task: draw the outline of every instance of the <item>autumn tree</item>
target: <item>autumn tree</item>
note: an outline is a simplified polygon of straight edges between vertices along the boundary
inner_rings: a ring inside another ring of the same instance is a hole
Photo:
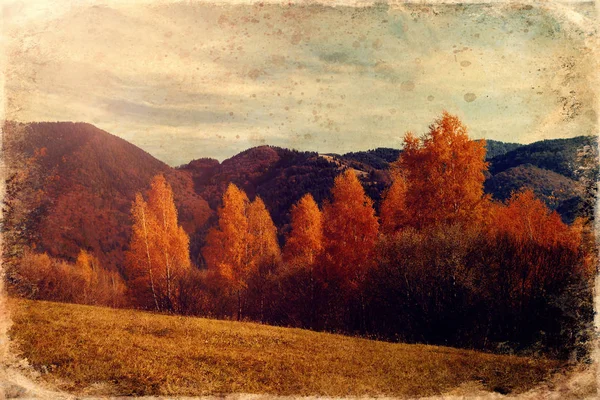
[[[105,269],[95,255],[85,250],[81,249],[71,271],[68,275],[75,278],[74,280],[80,285],[75,301],[87,304],[103,305],[115,307],[123,307],[126,303],[125,296],[126,286],[122,278],[118,272]]]
[[[96,257],[84,250],[81,249],[76,260],[75,266],[78,272],[83,279],[84,286],[81,289],[82,295],[85,303],[89,302],[93,296],[93,289],[98,286],[100,271],[100,263]]]
[[[287,239],[284,249],[283,255],[284,259],[288,264],[302,268],[312,269],[317,258],[321,253],[323,249],[323,225],[322,214],[318,207],[311,194],[305,194],[291,209],[291,231]]]
[[[281,252],[277,237],[277,229],[273,222],[269,212],[261,198],[258,195],[249,205],[247,210],[248,226],[249,256],[249,260],[251,275],[249,282],[251,286],[255,307],[260,321],[264,321],[265,317],[265,312],[268,307],[267,302],[269,287],[273,281],[277,267],[281,260]]]
[[[131,214],[133,221],[132,230],[132,234],[129,246],[129,250],[126,254],[126,273],[128,280],[128,288],[138,305],[148,308],[153,308],[157,311],[161,310],[161,305],[159,301],[158,280],[159,266],[156,262],[156,245],[154,237],[157,230],[157,219],[150,212],[147,204],[140,193],[137,193],[132,207]]]
[[[353,169],[348,169],[336,177],[331,192],[331,201],[326,203],[323,208],[324,230],[324,251],[320,267],[320,278],[328,285],[332,284],[334,289],[338,284],[343,303],[339,300],[332,302],[331,319],[337,319],[346,314],[345,318],[358,319],[357,325],[364,330],[364,299],[362,295],[363,283],[368,272],[374,264],[374,252],[379,228],[379,224],[373,208],[373,202],[366,194]]]
[[[494,304],[479,321],[487,321],[485,342],[506,341],[523,344],[543,343],[561,353],[572,345],[579,334],[575,328],[583,325],[576,317],[588,314],[593,300],[585,297],[592,287],[582,245],[582,233],[578,226],[569,226],[562,222],[558,214],[551,210],[528,189],[515,193],[504,203],[492,203],[489,218],[481,235],[473,244],[473,249],[463,263],[471,271],[474,293],[483,303],[480,310],[486,310],[485,304]]]
[[[57,289],[61,283],[56,273],[55,263],[47,253],[35,253],[30,249],[26,248],[18,261],[17,266],[11,273],[10,279],[16,282],[15,289],[17,289],[16,294],[30,299],[60,300],[62,296]]]
[[[18,273],[12,277],[18,279],[19,287],[18,295],[33,299],[60,301],[75,303],[101,305],[116,307],[125,306],[125,285],[120,275],[115,271],[108,271],[101,266],[96,257],[82,249],[74,263],[50,257],[45,253],[35,253],[28,248],[18,262]]]
[[[237,318],[241,320],[242,308],[241,296],[243,291],[247,286],[247,281],[251,274],[253,266],[250,262],[250,244],[248,216],[249,199],[245,193],[231,182],[223,195],[223,202],[218,211],[218,225],[210,230],[207,236],[206,245],[203,250],[203,256],[209,270],[216,271],[228,281],[232,289],[237,295],[238,303]]]
[[[406,209],[406,202],[407,190],[405,178],[397,171],[393,176],[393,180],[392,184],[384,193],[382,202],[380,208],[380,219],[382,232],[386,234],[391,234],[397,231],[407,224],[409,216]]]
[[[574,249],[578,247],[581,241],[581,232],[563,223],[557,212],[551,210],[539,199],[535,195],[531,189],[527,189],[514,193],[508,200],[505,205],[497,205],[493,212],[490,227],[496,234],[507,234],[519,241],[530,240],[544,246],[548,247],[559,244],[566,245]]]
[[[353,170],[348,169],[336,178],[331,193],[331,201],[325,204],[323,211],[324,221],[324,241],[326,265],[325,270],[326,279],[341,279],[344,283],[357,288],[371,265],[379,225],[373,209],[373,201],[366,195],[362,186]]]
[[[249,262],[253,265],[252,269],[257,269],[265,265],[272,265],[278,263],[281,257],[281,253],[277,239],[277,229],[272,220],[270,214],[261,198],[257,196],[254,201],[249,204],[247,212],[249,249]]]
[[[549,209],[541,200],[537,199],[532,190],[528,189],[513,194],[505,205],[497,205],[492,216],[492,222],[489,227],[491,242],[509,241],[512,247],[511,254],[519,254],[519,259],[513,264],[505,261],[502,266],[505,274],[504,281],[511,284],[510,290],[519,298],[521,303],[528,297],[534,296],[550,286],[559,285],[572,274],[586,276],[587,270],[584,260],[556,265],[557,258],[571,256],[577,259],[581,254],[582,233],[578,226],[571,227],[563,223],[559,215]],[[496,252],[501,256],[505,253],[500,250]],[[546,257],[555,258],[551,260]]]
[[[209,270],[216,273],[226,281],[230,289],[236,294],[238,303],[237,312],[238,320],[242,318],[243,308],[242,298],[245,294],[252,278],[257,287],[261,315],[263,310],[264,290],[264,285],[266,277],[280,261],[281,253],[277,239],[277,230],[265,205],[260,197],[256,197],[254,201],[250,202],[246,193],[231,182],[223,195],[223,202],[218,211],[218,224],[209,231],[203,251],[203,256]]]
[[[304,324],[310,327],[314,327],[317,312],[316,295],[315,265],[324,248],[323,227],[323,218],[318,206],[311,194],[305,194],[291,209],[291,230],[288,236],[284,247],[283,256],[284,261],[288,267],[288,274],[293,278],[285,296],[293,298],[291,302],[293,308],[290,312],[304,311],[299,318],[305,320]],[[302,277],[306,277],[307,282],[304,286]]]
[[[474,141],[469,139],[467,130],[458,117],[445,113],[431,125],[427,134],[420,138],[408,133],[404,140],[404,149],[399,159],[393,166],[401,170],[406,180],[407,189],[405,199],[410,225],[419,228],[438,223],[448,224],[469,222],[478,220],[481,205],[483,201],[483,185],[488,164],[485,160],[485,141]]]
[[[179,282],[191,266],[189,254],[189,238],[182,227],[178,225],[177,213],[171,188],[162,174],[152,180],[147,203],[138,192],[132,207],[132,217],[133,221],[131,242],[127,257],[126,267],[130,288],[139,305],[157,310],[178,311],[178,300]]]
[[[157,245],[164,270],[161,274],[160,286],[166,294],[166,298],[170,310],[177,311],[178,281],[191,266],[189,251],[189,238],[182,227],[178,225],[178,217],[172,190],[163,175],[158,175],[152,182],[148,198],[148,209],[157,219],[158,232]]]

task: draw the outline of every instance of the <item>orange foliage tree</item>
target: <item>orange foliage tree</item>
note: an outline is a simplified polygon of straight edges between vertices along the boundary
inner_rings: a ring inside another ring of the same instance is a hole
[[[392,175],[393,180],[392,185],[385,191],[380,208],[380,215],[381,229],[383,233],[388,234],[396,232],[406,225],[409,217],[406,208],[406,204],[407,188],[405,179],[398,170],[394,171],[394,169]]]
[[[325,258],[323,274],[323,279],[340,279],[344,284],[357,289],[363,280],[366,273],[372,265],[379,224],[373,208],[373,201],[365,194],[364,190],[355,173],[351,170],[346,170],[335,179],[331,194],[332,198],[331,202],[325,204],[323,211],[324,221],[324,252]]]
[[[125,306],[125,285],[120,275],[115,271],[108,271],[102,267],[95,256],[84,250],[80,251],[75,264],[50,257],[45,253],[35,253],[27,249],[19,261],[16,273],[11,277],[18,282],[18,294],[27,298],[119,307]]]
[[[317,258],[321,253],[323,249],[323,223],[322,214],[317,204],[311,194],[305,194],[291,209],[291,231],[286,242],[283,253],[284,261],[295,267],[312,269]]]
[[[78,287],[78,294],[79,302],[86,304],[90,304],[107,305],[115,307],[119,307],[125,304],[125,298],[126,287],[121,276],[115,271],[109,271],[103,268],[97,257],[85,250],[80,250],[74,266],[74,275],[79,276],[83,287]]]
[[[515,251],[520,254],[518,266],[504,281],[512,282],[512,289],[521,299],[530,296],[546,287],[559,284],[563,280],[572,275],[586,276],[585,262],[574,262],[559,264],[557,259],[568,255],[580,255],[582,240],[582,232],[579,226],[569,226],[563,223],[558,213],[550,211],[542,201],[536,198],[532,190],[528,189],[513,194],[505,205],[497,205],[493,209],[489,229],[492,240],[498,241],[508,237],[514,244]],[[555,260],[548,260],[543,256],[548,255]],[[505,267],[511,263],[505,263]]]
[[[483,198],[483,185],[488,164],[485,160],[485,142],[469,140],[467,130],[458,117],[445,113],[431,125],[428,133],[421,138],[417,138],[410,133],[405,136],[403,153],[394,166],[402,171],[407,187],[405,202],[409,217],[407,222],[413,227],[420,228],[440,223],[452,224],[476,221],[479,216],[479,211]]]
[[[91,289],[98,285],[100,264],[96,257],[84,250],[80,250],[75,265],[80,275],[82,276],[84,285],[81,289],[84,302],[87,302],[91,295]]]
[[[587,299],[593,281],[582,236],[583,230],[579,224],[568,226],[540,200],[536,198],[531,189],[515,192],[505,204],[493,203],[486,226],[487,234],[481,236],[479,243],[471,254],[471,261],[478,281],[483,282],[480,295],[496,306],[487,319],[492,323],[488,330],[492,338],[529,343],[541,341],[560,354],[564,355],[583,343],[579,341],[586,336],[583,316],[591,310],[591,297]],[[558,349],[557,343],[569,344]],[[539,336],[542,330],[546,338]]]
[[[247,195],[235,185],[230,183],[223,196],[223,203],[218,211],[218,226],[211,229],[207,235],[206,244],[203,250],[203,256],[209,270],[214,271],[226,279],[233,290],[237,293],[238,301],[238,319],[241,319],[241,292],[246,286],[251,266],[248,262],[248,250],[249,252],[247,210],[249,203]]]
[[[247,212],[248,223],[249,251],[250,262],[254,271],[268,265],[275,265],[281,260],[281,253],[277,238],[277,229],[272,220],[272,219],[261,198],[257,196],[253,202],[249,204]]]
[[[315,322],[317,310],[316,295],[315,267],[318,259],[324,250],[323,225],[323,218],[318,206],[311,194],[305,194],[291,209],[291,230],[284,245],[283,259],[288,268],[287,272],[292,279],[286,291],[285,296],[292,299],[292,310],[288,310],[288,315],[292,313],[300,315],[299,319],[305,319],[305,325],[312,328]],[[294,275],[298,277],[304,277],[304,279],[293,279]]]
[[[189,238],[182,227],[178,225],[177,212],[174,202],[172,189],[163,176],[159,175],[153,179],[148,196],[148,202],[144,201],[142,195],[138,193],[132,207],[132,216],[133,222],[130,246],[126,259],[126,269],[129,282],[129,287],[138,305],[156,310],[179,311],[178,298],[180,280],[191,267],[189,252]]]
[[[492,216],[490,228],[495,234],[507,234],[519,241],[529,240],[546,247],[558,245],[566,245],[574,249],[579,246],[581,239],[581,234],[567,225],[563,223],[557,212],[553,212],[539,199],[530,188],[513,194],[506,204],[497,206],[492,209]]]
[[[238,303],[237,318],[242,319],[242,292],[247,289],[249,280],[260,271],[261,267],[276,264],[281,257],[276,235],[277,230],[263,201],[258,197],[251,203],[245,193],[235,185],[230,183],[223,196],[223,203],[218,212],[218,225],[210,230],[207,236],[206,245],[202,252],[209,270],[215,271],[229,282],[230,287],[237,295]]]
[[[274,280],[276,269],[281,260],[281,252],[277,237],[277,229],[264,203],[258,195],[252,203],[248,207],[248,229],[249,251],[249,262],[251,266],[252,275],[249,283],[252,287],[250,293],[251,300],[255,299],[256,309],[260,321],[264,321],[265,313],[270,307],[266,305],[268,298],[269,284]]]

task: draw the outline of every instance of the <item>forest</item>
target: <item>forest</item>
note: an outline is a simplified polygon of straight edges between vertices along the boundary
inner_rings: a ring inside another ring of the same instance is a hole
[[[593,315],[592,290],[596,266],[595,243],[592,228],[593,219],[574,216],[568,224],[530,189],[507,190],[502,200],[486,194],[485,186],[490,167],[485,141],[470,139],[465,125],[455,116],[444,112],[420,138],[408,132],[401,152],[387,149],[348,158],[388,166],[390,181],[377,200],[368,195],[356,169],[349,166],[340,169],[329,192],[317,200],[307,192],[289,208],[289,223],[283,231],[259,194],[245,192],[241,186],[229,181],[218,203],[216,216],[209,222],[197,257],[191,257],[193,243],[181,220],[174,189],[164,173],[156,173],[148,190],[137,192],[129,210],[131,225],[119,270],[102,265],[102,254],[82,247],[74,260],[61,259],[31,246],[20,254],[9,279],[15,293],[27,298],[144,309],[159,312],[258,322],[412,343],[429,343],[502,352],[538,354],[564,359],[586,359]],[[540,167],[550,163],[550,157],[538,157]],[[493,166],[499,170],[508,168],[499,163]],[[518,147],[511,157],[520,157]]]

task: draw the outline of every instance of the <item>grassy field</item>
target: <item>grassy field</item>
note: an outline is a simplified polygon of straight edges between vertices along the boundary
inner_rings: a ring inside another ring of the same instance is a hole
[[[529,389],[549,376],[559,365],[553,361],[494,355],[458,349],[420,345],[394,344],[296,329],[280,328],[256,324],[162,315],[136,311],[36,301],[12,300],[13,324],[11,334],[17,350],[41,375],[43,379],[63,389],[80,394],[125,394],[180,395],[222,394],[231,392],[335,396],[362,395],[424,396],[444,393],[462,384],[476,383],[485,390],[517,393]]]

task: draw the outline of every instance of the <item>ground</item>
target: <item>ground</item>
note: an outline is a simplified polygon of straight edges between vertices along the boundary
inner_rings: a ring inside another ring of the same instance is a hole
[[[281,395],[354,396],[433,396],[471,387],[483,391],[518,394],[529,390],[543,382],[561,367],[557,361],[498,355],[436,346],[396,344],[304,330],[274,327],[259,324],[165,315],[137,311],[37,301],[11,300],[13,324],[10,333],[15,354],[26,360],[39,374],[40,381],[65,391],[82,395],[216,395],[234,393]]]

